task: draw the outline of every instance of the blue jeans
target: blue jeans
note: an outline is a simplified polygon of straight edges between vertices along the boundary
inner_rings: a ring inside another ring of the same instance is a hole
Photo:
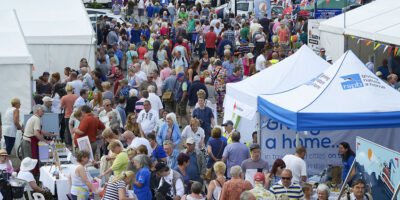
[[[173,24],[174,20],[174,15],[171,14],[170,17],[170,23]]]
[[[14,145],[15,141],[15,137],[4,136],[6,146],[6,150],[8,154],[9,155],[10,155]]]

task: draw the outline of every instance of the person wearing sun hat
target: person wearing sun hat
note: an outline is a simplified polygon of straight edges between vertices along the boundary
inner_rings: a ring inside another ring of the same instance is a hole
[[[27,181],[28,183],[25,187],[25,191],[29,190],[30,191],[41,192],[45,192],[43,189],[38,186],[32,173],[31,174],[31,170],[33,170],[37,164],[38,160],[37,159],[33,159],[29,157],[26,157],[21,161],[20,170],[17,176],[17,178]]]
[[[11,160],[9,160],[8,154],[6,150],[5,149],[1,149],[0,152],[0,170],[4,170],[11,174],[13,172],[13,168]]]

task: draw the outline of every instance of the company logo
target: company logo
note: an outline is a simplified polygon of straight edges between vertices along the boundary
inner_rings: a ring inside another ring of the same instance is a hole
[[[339,77],[345,80],[342,82],[341,83],[343,90],[346,90],[351,89],[364,87],[364,85],[360,76],[360,74],[352,74],[348,75]]]
[[[235,101],[233,108],[234,112],[237,108],[238,111],[243,112],[244,111],[241,107],[237,106],[236,102]]]

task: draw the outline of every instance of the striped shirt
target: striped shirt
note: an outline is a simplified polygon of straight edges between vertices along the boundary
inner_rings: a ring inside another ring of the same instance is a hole
[[[278,183],[274,185],[270,188],[270,192],[277,198],[284,194],[288,196],[289,200],[298,200],[303,198],[304,196],[303,192],[300,185],[296,183],[293,183],[287,188],[280,183],[282,182],[278,182]]]
[[[118,192],[119,189],[121,188],[125,189],[126,187],[126,183],[122,180],[120,180],[113,183],[111,183],[109,182],[108,184],[102,200],[114,200],[119,199]],[[110,179],[111,180],[112,180],[111,176]]]

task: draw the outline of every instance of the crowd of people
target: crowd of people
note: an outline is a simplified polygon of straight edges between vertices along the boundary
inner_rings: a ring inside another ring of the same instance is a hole
[[[70,173],[71,199],[89,199],[90,192],[99,193],[91,184],[92,179],[84,169],[89,163],[100,167],[100,174],[95,180],[102,179],[107,185],[100,195],[106,200],[123,199],[156,200],[163,199],[210,199],[232,200],[239,199],[311,199],[314,192],[313,187],[308,184],[305,157],[307,148],[299,146],[294,154],[278,159],[270,166],[261,156],[261,148],[257,139],[257,132],[252,130],[242,133],[235,130],[235,124],[229,120],[222,123],[224,98],[227,84],[241,81],[293,54],[300,45],[307,43],[307,31],[306,20],[300,18],[293,20],[288,16],[275,16],[271,19],[266,15],[259,19],[254,16],[237,16],[228,21],[220,19],[214,9],[208,5],[178,2],[169,4],[165,1],[155,2],[140,0],[137,5],[139,19],[135,19],[136,7],[128,3],[126,11],[129,23],[120,24],[115,21],[108,21],[107,16],[101,16],[97,22],[97,39],[96,63],[91,67],[85,58],[80,59],[79,66],[64,67],[63,77],[60,72],[51,73],[45,72],[36,82],[35,104],[32,115],[23,128],[20,123],[20,99],[12,98],[11,105],[2,118],[2,131],[5,141],[5,150],[0,150],[0,168],[13,171],[12,165],[7,156],[11,154],[18,129],[23,133],[22,150],[23,158],[18,176],[28,180],[31,191],[44,192],[36,183],[34,177],[38,172],[38,142],[50,143],[53,137],[59,137],[69,150],[75,153],[77,163]],[[356,187],[347,199],[362,199],[364,194],[365,183],[355,178],[350,168],[355,155],[347,143],[341,143],[340,152],[343,156],[343,180],[351,172],[350,184]],[[41,118],[46,113],[58,113],[60,120],[60,133],[49,133],[41,129]],[[92,152],[79,151],[77,140],[88,135]],[[328,199],[330,191],[326,185],[320,184],[317,189],[318,199]],[[241,138],[243,134],[252,135],[253,141],[244,143]],[[119,6],[113,6],[113,12],[119,14],[123,9]],[[133,190],[134,196],[127,195],[127,188]],[[329,60],[323,50],[320,57]]]

